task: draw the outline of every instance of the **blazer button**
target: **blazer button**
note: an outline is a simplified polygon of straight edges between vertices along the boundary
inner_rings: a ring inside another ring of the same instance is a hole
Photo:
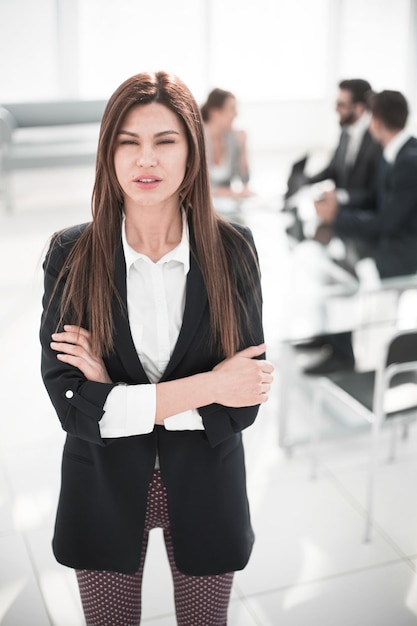
[[[71,390],[67,390],[65,393],[65,397],[69,399],[73,397],[74,396],[74,392]]]

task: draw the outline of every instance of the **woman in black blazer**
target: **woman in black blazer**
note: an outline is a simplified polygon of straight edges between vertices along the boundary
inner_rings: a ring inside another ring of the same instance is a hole
[[[98,147],[92,221],[54,234],[44,263],[45,285],[41,331],[43,380],[67,437],[63,455],[61,488],[53,544],[56,560],[76,570],[87,625],[140,624],[141,582],[149,529],[162,526],[174,581],[177,621],[184,626],[225,624],[234,570],[245,568],[254,542],[247,498],[241,430],[253,424],[260,404],[267,401],[274,367],[264,359],[259,269],[255,247],[249,229],[230,225],[214,212],[210,195],[202,120],[197,104],[186,86],[176,77],[162,72],[136,75],[123,83],[110,98],[103,117]]]

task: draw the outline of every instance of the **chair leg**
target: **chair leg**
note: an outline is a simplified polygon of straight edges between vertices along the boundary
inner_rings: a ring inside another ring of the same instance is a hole
[[[371,537],[373,514],[374,486],[378,461],[379,438],[381,422],[381,419],[377,414],[372,423],[370,449],[370,455],[368,475],[366,499],[365,505],[366,507],[366,512],[365,533],[364,540],[366,543],[370,542]]]
[[[0,194],[2,197],[3,202],[7,213],[13,213],[12,185],[10,172],[1,173],[0,171],[1,176],[0,177]]]
[[[404,440],[408,439],[409,435],[409,428],[410,426],[409,422],[405,422],[403,425],[402,438]]]
[[[390,449],[389,458],[388,457],[389,462],[391,462],[395,461],[397,453],[397,443],[398,439],[397,434],[397,424],[393,424],[391,427]]]
[[[278,413],[278,444],[280,448],[286,448],[286,442],[288,426],[287,422],[288,420],[289,395],[290,377],[286,367],[280,371],[279,388]],[[285,359],[286,352],[288,348],[286,345],[282,350]],[[281,362],[285,363],[284,358]]]
[[[314,391],[311,422],[310,441],[310,457],[311,463],[310,472],[310,476],[312,480],[316,479],[318,475],[318,455],[320,439],[320,420],[322,401],[322,386],[319,380]]]

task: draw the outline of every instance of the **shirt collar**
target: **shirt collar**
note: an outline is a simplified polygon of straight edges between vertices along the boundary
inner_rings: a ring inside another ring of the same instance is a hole
[[[408,132],[405,128],[397,133],[385,147],[383,151],[383,155],[385,159],[389,164],[393,164],[395,161],[399,152],[412,135]]]
[[[186,217],[185,211],[181,210],[183,227],[182,232],[182,237],[180,243],[173,249],[167,253],[155,263],[155,265],[175,261],[183,264],[184,268],[184,275],[188,274],[190,267],[189,229]],[[125,225],[126,219],[124,215],[122,223],[122,242],[126,265],[127,274],[131,266],[139,259],[141,259],[148,263],[153,263],[147,256],[136,251],[128,244],[126,236],[126,227]]]

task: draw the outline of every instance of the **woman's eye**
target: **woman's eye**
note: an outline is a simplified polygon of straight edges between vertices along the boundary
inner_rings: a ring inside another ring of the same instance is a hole
[[[137,145],[137,142],[130,140],[122,140],[121,142],[120,140],[120,145]]]
[[[158,145],[167,144],[171,144],[175,143],[175,140],[173,139],[165,139],[158,142]]]

